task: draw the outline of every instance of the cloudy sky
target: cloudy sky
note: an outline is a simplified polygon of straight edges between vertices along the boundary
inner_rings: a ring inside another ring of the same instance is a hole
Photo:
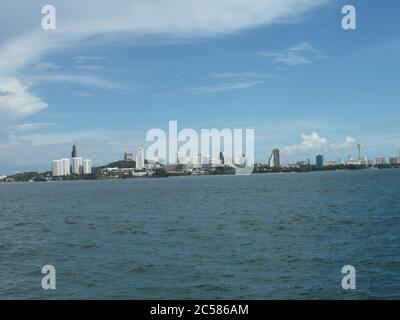
[[[284,0],[168,0],[121,0],[117,2],[106,0],[67,1],[53,0],[57,15],[57,29],[48,31],[41,29],[42,8],[46,1],[2,0],[0,14],[0,174],[29,170],[45,170],[50,168],[50,160],[69,156],[72,142],[78,141],[80,154],[100,164],[119,159],[125,151],[133,151],[144,143],[146,131],[153,128],[167,128],[169,120],[177,120],[180,128],[255,128],[256,160],[265,162],[268,153],[275,147],[282,148],[286,162],[315,158],[316,153],[324,153],[327,159],[345,158],[349,155],[356,155],[356,143],[361,142],[365,154],[372,158],[379,155],[390,156],[400,151],[400,123],[398,77],[400,51],[399,24],[396,14],[400,8],[398,1]],[[350,3],[357,8],[357,30],[342,30],[341,25],[341,7]]]

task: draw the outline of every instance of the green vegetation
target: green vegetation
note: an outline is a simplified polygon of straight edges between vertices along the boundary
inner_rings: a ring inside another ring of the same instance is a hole
[[[19,173],[13,176],[8,177],[8,179],[10,179],[16,182],[31,182],[29,181],[38,182],[42,182],[47,181],[51,174],[50,172],[41,173],[35,172],[28,172],[24,173]]]
[[[136,161],[132,160],[133,161],[128,161],[120,160],[122,161],[117,161],[104,166],[98,167],[93,169],[115,168],[134,168],[136,165]]]

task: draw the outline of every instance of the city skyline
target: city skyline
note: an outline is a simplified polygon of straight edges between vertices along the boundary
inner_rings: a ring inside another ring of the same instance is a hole
[[[255,162],[264,163],[271,150],[278,147],[282,152],[284,163],[294,163],[323,154],[325,160],[347,159],[349,155],[358,158],[357,143],[361,143],[363,155],[373,159],[383,156],[389,158],[399,154],[400,145],[397,79],[394,71],[399,65],[400,42],[391,22],[400,5],[394,1],[385,3],[385,10],[375,10],[381,5],[376,1],[351,1],[358,11],[357,30],[342,30],[341,25],[341,8],[348,2],[324,0],[302,0],[300,6],[294,6],[292,0],[282,5],[277,1],[250,4],[245,1],[237,1],[244,8],[242,14],[230,9],[229,2],[222,1],[218,7],[212,1],[203,1],[196,13],[187,5],[175,0],[163,10],[153,10],[155,4],[122,1],[118,8],[105,2],[97,4],[94,14],[90,3],[53,1],[60,17],[55,31],[43,31],[40,24],[41,4],[29,3],[24,13],[17,13],[18,5],[7,7],[0,14],[1,35],[0,60],[0,174],[47,169],[49,160],[70,157],[65,151],[76,141],[81,148],[83,157],[92,159],[94,165],[108,163],[144,144],[146,131],[156,127],[164,127],[169,120],[176,118],[184,128],[255,128]],[[124,18],[123,11],[131,12],[138,5],[149,24],[144,28],[135,17]],[[186,16],[191,18],[178,24],[179,19],[168,19],[177,12],[170,8],[179,7],[179,17]],[[3,17],[17,15],[25,18],[12,21]],[[201,10],[206,6],[214,14],[210,16]],[[77,6],[79,13],[70,9]]]
[[[285,151],[275,147],[270,153],[266,153],[264,158],[254,164],[264,164],[272,168],[277,168],[289,165],[298,165],[313,164],[319,166],[322,162],[322,165],[355,164],[373,164],[377,165],[388,164],[400,164],[400,152],[387,155],[369,156],[362,153],[360,144],[356,143],[352,151],[358,151],[358,156],[354,157],[354,154],[349,154],[344,157],[326,157],[327,152],[316,152],[309,157],[298,157],[291,161],[285,161],[286,157]],[[72,151],[70,152],[71,158],[61,158],[58,160],[52,160],[52,168],[48,171],[48,161],[44,169],[38,170],[43,172],[47,171],[60,172],[56,176],[70,175],[71,173],[78,174],[77,169],[90,175],[92,166],[92,160],[81,157],[78,157],[78,144],[76,141],[72,146]],[[114,158],[109,162],[120,161],[134,161],[138,164],[134,167],[137,169],[144,169],[146,160],[144,147],[138,145],[136,154],[131,152],[123,152],[120,157]],[[206,157],[208,162],[212,163],[219,160],[221,164],[228,163],[234,164],[238,163],[239,159],[224,159],[224,153],[220,151],[217,159],[200,154],[197,156],[202,158]],[[194,163],[190,156],[184,155],[176,153],[176,163]],[[4,172],[1,174],[5,176],[12,174],[24,172],[23,170],[18,170],[14,172]],[[95,167],[108,164],[104,162],[95,163]],[[166,160],[161,158],[157,161],[162,164]],[[180,157],[188,159],[184,161],[180,160]],[[74,160],[79,162],[79,164],[74,164]],[[68,150],[63,153],[68,155]],[[312,157],[316,160],[311,161]],[[360,163],[357,161],[363,161]],[[170,164],[169,162],[164,164]],[[68,169],[65,167],[71,167]]]
[[[288,165],[313,165],[320,166],[346,164],[357,164],[363,165],[372,164],[376,165],[389,164],[400,164],[400,153],[389,156],[368,157],[362,153],[362,146],[357,142],[358,157],[353,157],[353,155],[349,155],[345,158],[326,158],[324,152],[314,154],[315,162],[308,158],[293,162],[285,162],[283,157],[284,153],[278,148],[273,149],[270,154],[267,154],[266,161],[258,162],[254,164],[264,164],[272,168],[279,168]],[[228,158],[221,150],[218,154],[218,159],[214,158],[210,155],[204,155],[200,153],[196,156],[192,156],[177,152],[175,163],[166,162],[164,158],[159,158],[155,161],[161,165],[168,164],[200,164],[213,163],[221,165],[228,164],[241,164],[246,158],[245,154],[242,155],[242,159],[234,159]],[[124,152],[122,157],[113,161],[124,161],[126,162],[135,161],[135,168],[140,170],[145,168],[145,161],[155,162],[146,158],[144,147],[138,146],[136,154],[129,152]],[[80,174],[74,169],[74,159],[78,159],[80,162],[79,166],[75,165],[75,167],[85,167],[85,161],[89,161],[91,166],[91,159],[84,159],[78,156],[78,146],[76,141],[72,147],[71,158],[72,162],[71,173]],[[71,159],[65,158],[58,160],[51,160],[64,162]],[[67,169],[63,171],[69,172]]]

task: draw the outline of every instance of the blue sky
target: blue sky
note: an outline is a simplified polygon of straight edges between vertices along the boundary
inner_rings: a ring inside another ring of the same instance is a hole
[[[119,159],[125,151],[133,151],[144,143],[146,131],[152,128],[167,128],[169,120],[177,120],[180,128],[255,128],[256,160],[264,163],[272,148],[283,149],[285,162],[313,159],[322,151],[328,159],[345,158],[349,155],[356,155],[356,142],[363,144],[363,154],[372,158],[376,156],[392,156],[400,151],[400,123],[398,77],[400,50],[399,24],[396,14],[400,8],[398,1],[338,1],[320,0],[282,1],[260,1],[224,0],[217,4],[212,1],[170,1],[168,5],[159,1],[122,1],[119,8],[114,8],[110,1],[89,1],[83,6],[78,1],[54,2],[57,12],[57,30],[44,32],[40,27],[42,1],[34,1],[22,12],[18,12],[18,2],[6,0],[1,15],[0,64],[0,174],[32,169],[49,170],[51,159],[68,156],[73,142],[77,141],[82,155],[91,158],[96,165]],[[341,25],[341,7],[349,3],[357,8],[357,30],[342,30]]]

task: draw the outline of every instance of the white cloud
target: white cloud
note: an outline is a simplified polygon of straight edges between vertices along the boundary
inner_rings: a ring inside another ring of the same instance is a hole
[[[57,0],[51,1],[58,13],[57,29],[52,31],[42,31],[40,24],[40,3],[28,2],[24,0],[9,0],[2,4],[0,15],[0,28],[2,32],[0,36],[0,91],[5,91],[6,78],[15,78],[28,66],[36,63],[39,69],[57,67],[39,60],[46,54],[51,53],[67,48],[86,45],[98,35],[106,35],[118,33],[135,36],[164,35],[175,38],[187,38],[216,36],[236,32],[241,30],[297,18],[306,12],[326,3],[329,0],[254,0],[250,2],[246,0],[206,0],[200,1],[172,0],[168,1],[158,0],[151,1],[143,0],[120,0],[117,4],[110,0],[99,1],[95,0],[80,1],[76,0]],[[16,115],[30,115],[48,106],[38,98],[30,93],[16,79],[17,93],[2,97],[1,112]],[[52,78],[58,81],[91,83],[99,86],[110,87],[110,85],[83,78],[62,77]],[[80,56],[75,59],[79,64],[106,59],[103,57]],[[251,83],[241,83],[230,87],[246,87],[255,85]],[[213,88],[217,91],[230,90],[229,85]],[[10,19],[18,16],[20,19]],[[24,8],[23,13],[18,9]]]
[[[287,147],[283,148],[283,152],[288,155],[303,154],[313,151],[321,152],[325,151],[342,150],[355,146],[356,141],[352,136],[348,136],[343,143],[336,144],[331,142],[326,138],[319,136],[319,133],[314,132],[310,134],[301,134],[301,140],[302,140],[300,144]]]
[[[279,52],[258,51],[257,54],[259,56],[272,59],[276,63],[290,65],[295,65],[308,64],[312,63],[312,61],[316,59],[320,59],[325,57],[321,52],[313,48],[313,46],[308,42],[301,42],[289,48],[285,51]]]
[[[47,103],[43,102],[40,98],[31,93],[28,92],[27,88],[22,85],[18,79],[4,79],[0,78],[0,122],[3,123],[7,120],[22,117],[26,117],[35,113],[43,109],[47,108]]]
[[[31,92],[27,86],[21,83],[21,79],[28,81],[75,83],[110,89],[119,89],[121,85],[97,78],[71,75],[53,75],[33,76],[26,72],[32,71],[31,67],[36,65],[38,70],[43,71],[55,70],[57,66],[41,61],[47,56],[67,49],[71,51],[103,41],[110,41],[115,35],[142,40],[153,36],[177,39],[191,39],[201,37],[214,37],[233,33],[247,29],[297,19],[307,12],[327,3],[330,0],[204,0],[200,1],[174,0],[167,1],[161,0],[119,0],[117,4],[114,0],[88,0],[84,1],[72,0],[53,0],[51,4],[55,6],[57,11],[57,30],[45,31],[41,29],[41,8],[43,4],[38,1],[14,0],[6,0],[1,2],[0,24],[0,122],[11,126],[10,119],[17,120],[34,114],[48,107],[42,99]],[[197,88],[197,92],[218,92],[246,88],[256,85],[258,81],[241,81],[237,83],[220,84],[216,86]],[[74,60],[79,64],[97,65],[93,61],[105,60],[84,56]]]
[[[250,2],[246,0],[206,0],[200,1],[172,0],[168,1],[158,0],[149,1],[145,0],[120,0],[117,5],[115,1],[107,0],[100,1],[92,0],[81,1],[75,0],[66,1],[62,0],[55,0],[51,3],[56,7],[58,14],[57,29],[50,32],[40,29],[40,5],[28,3],[24,0],[13,0],[13,7],[24,7],[24,14],[30,13],[21,25],[25,27],[23,36],[14,32],[13,24],[9,19],[10,15],[16,17],[21,15],[19,11],[11,8],[0,12],[0,27],[2,31],[0,53],[0,70],[10,72],[21,69],[28,64],[39,60],[43,54],[56,51],[64,48],[86,44],[98,36],[116,33],[135,36],[151,35],[166,36],[176,38],[188,38],[218,36],[236,32],[245,29],[296,19],[306,12],[319,6],[326,4],[330,0],[254,0]],[[76,60],[83,63],[106,58],[102,57],[79,56]],[[14,24],[21,24],[19,18]],[[22,27],[18,25],[18,30]]]
[[[355,146],[357,142],[356,141],[353,137],[349,136],[348,136],[343,143],[335,144],[331,144],[330,147],[331,150],[341,150],[346,149],[350,147]]]

